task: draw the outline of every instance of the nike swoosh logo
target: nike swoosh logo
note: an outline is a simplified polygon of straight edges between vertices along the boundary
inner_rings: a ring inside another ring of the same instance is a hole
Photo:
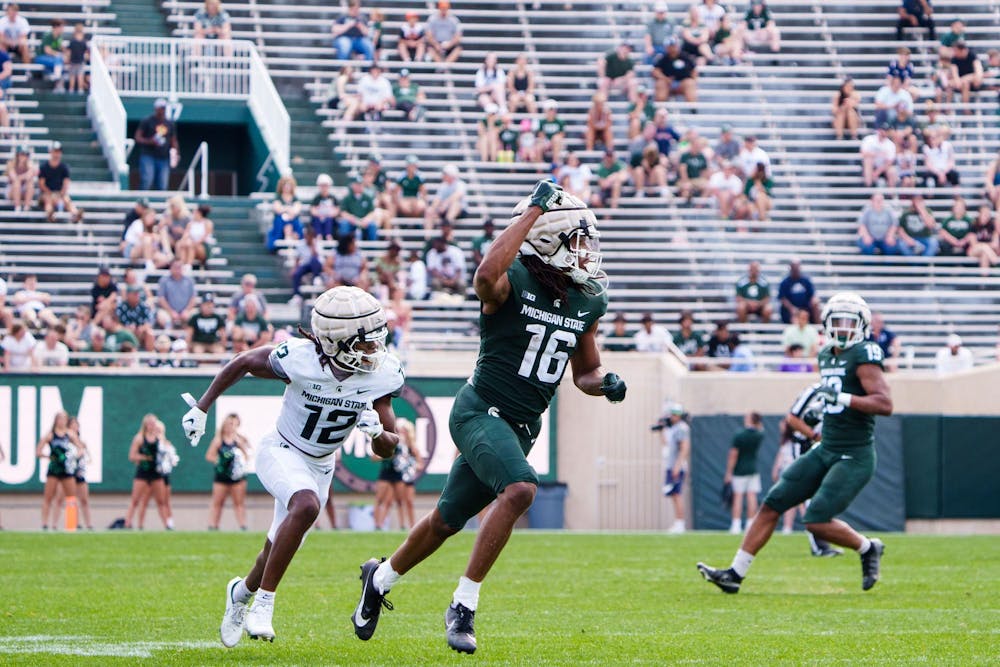
[[[578,311],[578,318],[581,318],[589,314],[591,312],[589,311]]]
[[[195,419],[193,418],[189,418],[183,421],[185,422],[183,423],[187,424],[189,423],[193,425],[195,423]]]
[[[839,458],[841,458],[841,460],[848,460],[853,459],[853,457],[848,455],[843,455]]]
[[[360,389],[355,392],[359,395],[366,393],[368,393],[369,390],[365,389]]]
[[[362,592],[362,596],[354,615],[354,621],[355,625],[359,627],[363,627],[367,625],[371,620],[363,618],[362,613],[363,606],[366,590]]]

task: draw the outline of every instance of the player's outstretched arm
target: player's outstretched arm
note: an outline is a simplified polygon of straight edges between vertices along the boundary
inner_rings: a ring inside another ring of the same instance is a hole
[[[240,353],[226,364],[213,380],[209,387],[197,402],[197,407],[205,413],[220,395],[248,374],[267,379],[278,379],[288,382],[272,371],[269,359],[273,346],[264,346]]]
[[[490,246],[483,260],[476,271],[473,280],[473,286],[477,296],[487,308],[497,307],[506,301],[510,288],[507,271],[515,260],[521,246],[535,222],[542,214],[548,211],[548,207],[561,198],[562,190],[559,186],[548,181],[538,181],[531,195],[531,204],[519,218],[500,233]]]
[[[181,396],[191,408],[182,419],[182,427],[192,446],[196,446],[204,434],[207,420],[207,412],[218,396],[241,379],[248,373],[260,378],[271,379],[279,379],[287,383],[289,381],[275,373],[270,364],[269,359],[273,346],[262,346],[239,354],[226,364],[213,380],[201,398],[195,401],[189,393]]]
[[[601,365],[600,353],[596,342],[597,322],[595,322],[588,331],[579,337],[576,348],[570,359],[574,382],[578,389],[586,394],[594,396],[605,396],[610,402],[615,403],[621,402],[625,398],[626,388],[625,382],[616,374],[608,371]]]

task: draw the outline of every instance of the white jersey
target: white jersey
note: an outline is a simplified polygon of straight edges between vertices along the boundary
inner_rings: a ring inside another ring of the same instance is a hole
[[[311,457],[320,458],[330,455],[340,447],[350,433],[360,414],[373,401],[387,395],[397,395],[405,381],[400,361],[392,354],[387,355],[378,370],[372,373],[354,373],[343,380],[338,380],[329,366],[322,363],[314,342],[303,338],[291,338],[274,348],[269,357],[269,362],[275,374],[289,381],[283,396],[282,408],[278,419],[277,432],[283,440]]]

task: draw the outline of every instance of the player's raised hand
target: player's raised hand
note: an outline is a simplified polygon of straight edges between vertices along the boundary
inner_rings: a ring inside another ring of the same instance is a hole
[[[189,440],[192,447],[196,447],[200,439],[204,435],[206,427],[207,414],[198,407],[196,401],[190,393],[183,393],[182,398],[191,408],[182,419],[182,427],[186,436]]]
[[[365,410],[360,413],[358,420],[356,424],[356,428],[371,437],[373,440],[379,437],[384,431],[378,412],[373,409],[371,402],[369,402]]]
[[[560,205],[565,194],[562,188],[557,184],[547,180],[540,180],[535,185],[530,197],[530,205],[540,207],[543,212],[547,212],[552,208]]]
[[[625,399],[627,388],[626,383],[615,373],[609,372],[603,377],[600,389],[603,395],[612,403],[620,403]]]

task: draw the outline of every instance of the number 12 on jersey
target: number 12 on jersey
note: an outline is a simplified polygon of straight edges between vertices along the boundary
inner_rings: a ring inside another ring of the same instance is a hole
[[[541,324],[528,324],[525,328],[532,335],[519,367],[518,374],[523,377],[530,378],[534,369],[535,375],[539,381],[550,384],[558,382],[562,376],[571,350],[575,347],[577,338],[574,334],[560,329],[553,330],[545,343],[546,327]],[[567,349],[560,349],[560,343],[564,343]]]

